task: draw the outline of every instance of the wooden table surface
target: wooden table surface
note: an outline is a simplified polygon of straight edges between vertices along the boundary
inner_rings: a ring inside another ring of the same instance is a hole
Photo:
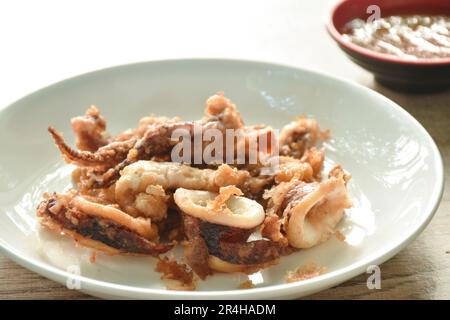
[[[320,70],[353,80],[378,91],[398,103],[409,112],[425,127],[435,140],[444,159],[446,184],[442,202],[432,222],[412,244],[381,266],[382,286],[381,290],[368,290],[366,284],[367,275],[361,275],[338,286],[309,297],[316,299],[450,299],[450,246],[450,91],[435,94],[419,95],[398,93],[377,85],[369,74],[349,61],[339,50],[325,32],[323,24],[333,0],[323,0],[311,2],[290,0],[278,1],[229,1],[219,6],[210,1],[179,2],[175,4],[147,1],[127,7],[107,3],[79,2],[71,8],[64,7],[58,2],[46,0],[38,3],[19,1],[0,5],[0,39],[11,49],[3,52],[0,64],[0,86],[9,89],[0,93],[0,106],[4,106],[27,93],[54,82],[77,74],[109,66],[137,61],[184,57],[220,57],[263,60]],[[0,254],[0,299],[90,299],[87,295],[67,288],[23,268]],[[109,9],[106,15],[103,9],[106,4]],[[30,10],[22,11],[25,4]]]

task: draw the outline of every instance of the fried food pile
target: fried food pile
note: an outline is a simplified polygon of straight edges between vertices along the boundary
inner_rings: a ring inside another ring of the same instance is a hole
[[[66,193],[46,193],[36,212],[43,226],[73,238],[80,245],[111,254],[141,254],[159,257],[158,270],[163,273],[163,278],[179,281],[175,287],[185,290],[194,288],[194,276],[203,279],[216,272],[254,272],[277,263],[280,257],[301,249],[311,248],[329,239],[345,212],[351,205],[346,186],[350,176],[337,164],[323,177],[324,150],[317,146],[329,137],[329,133],[321,130],[315,119],[299,118],[283,127],[279,133],[268,125],[246,126],[235,105],[220,92],[207,99],[204,117],[197,121],[184,121],[178,117],[172,118],[151,116],[142,118],[136,127],[114,136],[106,131],[106,121],[95,106],[90,107],[84,115],[72,119],[71,124],[76,137],[76,148],[70,147],[53,127],[48,128],[65,162],[76,165],[72,175],[74,187]],[[162,255],[180,244],[184,250],[183,263]],[[229,133],[238,132],[234,137]],[[211,141],[216,143],[212,149]]]

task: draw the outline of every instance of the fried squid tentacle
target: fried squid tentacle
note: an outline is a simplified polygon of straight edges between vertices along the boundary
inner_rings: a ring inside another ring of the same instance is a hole
[[[184,247],[184,256],[188,264],[192,269],[201,279],[205,279],[208,275],[213,274],[208,265],[209,254],[207,245],[201,234],[200,225],[199,220],[195,218],[185,214],[184,213],[183,218],[184,229],[187,242]]]
[[[222,122],[225,128],[235,129],[244,128],[244,123],[240,114],[237,109],[236,105],[231,102],[230,100],[225,97],[223,92],[219,92],[207,99],[206,105],[204,122],[217,121]]]
[[[148,130],[141,139],[137,140],[133,147],[130,150],[125,157],[123,157],[121,162],[109,169],[102,174],[93,176],[91,183],[92,188],[103,188],[108,187],[116,181],[120,176],[120,172],[126,167],[139,160],[148,160],[156,156],[167,156],[171,151],[173,146],[179,142],[172,139],[172,135],[175,130],[185,130],[184,133],[193,138],[194,128],[194,122],[182,122],[180,123],[169,123],[159,125]]]
[[[104,174],[95,176],[92,182],[92,187],[97,188],[104,188],[109,186],[117,180],[120,176],[120,171],[135,162],[141,160],[149,160],[155,157],[165,158],[172,161],[172,149],[181,141],[173,139],[173,134],[177,129],[182,135],[178,138],[191,140],[189,145],[194,146],[195,144],[194,140],[196,135],[201,134],[207,130],[212,129],[216,129],[220,131],[226,142],[226,136],[224,124],[218,120],[205,123],[193,122],[187,122],[164,124],[147,131],[145,135],[137,141],[135,145],[127,155],[126,159],[119,163],[113,168],[108,169]],[[270,134],[271,129],[254,129],[241,132],[242,136],[236,143],[233,139],[234,151],[238,150],[240,139],[244,145],[244,156],[242,161],[248,161],[250,140],[258,141],[258,139]],[[203,143],[200,150],[193,150],[192,158],[196,152],[203,153],[208,146],[208,143]],[[226,152],[224,152],[222,162],[226,163]],[[231,157],[238,157],[237,152],[233,152]],[[187,162],[194,163],[193,159],[187,159]],[[203,157],[201,164],[205,164]]]
[[[46,198],[38,207],[37,214],[40,218],[43,225],[70,236],[83,245],[109,253],[128,253],[152,255],[156,256],[169,250],[173,247],[173,244],[165,244],[152,242],[157,236],[157,231],[148,219],[138,218],[134,218],[111,205],[106,205],[93,202],[73,193],[65,195],[54,194]]]
[[[128,129],[114,137],[114,141],[123,141],[128,140],[133,137],[138,138],[142,138],[146,132],[161,125],[165,124],[181,122],[181,118],[177,117],[170,118],[166,117],[147,116],[140,119],[136,128]]]
[[[105,119],[101,116],[99,110],[94,106],[90,106],[87,110],[84,115],[72,118],[71,122],[72,128],[77,138],[76,143],[77,148],[81,150],[94,152],[95,151],[111,142],[111,137],[106,131],[106,123]]]
[[[127,130],[114,137],[106,132],[106,121],[100,114],[99,110],[95,106],[91,106],[87,110],[84,115],[72,118],[71,122],[73,130],[77,138],[76,143],[78,150],[73,149],[65,143],[61,135],[54,128],[50,127],[49,131],[54,139],[63,156],[67,162],[76,164],[80,166],[93,167],[112,167],[125,159],[128,153],[135,145],[138,140],[143,137],[146,132],[158,126],[171,123],[180,122],[180,118],[155,117],[153,116],[145,117],[140,120],[137,128]]]
[[[128,152],[132,149],[136,142],[136,138],[131,138],[130,140],[113,142],[100,148],[94,152],[79,150],[75,150],[66,144],[61,134],[52,127],[49,127],[48,129],[61,153],[66,162],[75,164],[80,166],[95,167],[110,167],[120,162],[127,157]]]
[[[304,155],[307,150],[316,145],[319,141],[326,140],[329,136],[329,131],[321,131],[316,120],[308,118],[301,117],[282,128],[279,138],[280,154],[284,156],[290,156],[299,159]]]
[[[310,182],[314,180],[314,170],[309,162],[289,157],[279,156],[278,159],[278,167],[274,174],[274,178],[276,183],[291,181],[292,179],[296,179]]]

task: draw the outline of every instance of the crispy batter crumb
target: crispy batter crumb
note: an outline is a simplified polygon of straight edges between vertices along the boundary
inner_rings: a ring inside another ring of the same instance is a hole
[[[131,148],[127,155],[127,159],[131,161],[136,161],[137,157],[138,157],[138,153],[137,149],[133,148],[132,150]]]
[[[239,284],[238,289],[248,289],[255,288],[255,286],[251,280],[246,280]]]
[[[96,263],[97,253],[94,251],[93,251],[90,256],[90,259],[89,259],[91,263]]]
[[[159,259],[155,270],[162,273],[160,278],[163,280],[168,280],[167,289],[170,290],[195,290],[196,286],[196,282],[192,270],[189,270],[186,264],[178,263],[174,258],[164,257]]]
[[[299,267],[294,271],[289,271],[286,279],[288,283],[289,283],[310,279],[316,277],[326,272],[326,268],[325,267],[321,267],[317,265],[314,263],[309,263]]]
[[[287,246],[288,242],[286,238],[282,233],[281,230],[283,223],[282,219],[280,219],[277,215],[273,214],[268,214],[265,219],[260,229],[261,233],[262,236],[267,238],[273,241],[278,242],[283,246]]]
[[[340,241],[344,242],[346,239],[346,237],[338,230],[336,230],[335,233],[334,232],[336,238]]]
[[[234,185],[230,185],[230,186],[221,187],[219,193],[215,199],[208,202],[208,206],[212,211],[219,212],[223,210],[224,210],[225,204],[228,199],[232,196],[234,195],[239,196],[243,195],[242,191]]]

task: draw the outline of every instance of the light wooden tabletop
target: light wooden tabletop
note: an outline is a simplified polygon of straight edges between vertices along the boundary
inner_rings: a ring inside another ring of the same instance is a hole
[[[377,85],[369,74],[349,61],[326,34],[323,24],[333,0],[307,1],[286,0],[282,1],[228,1],[219,5],[211,1],[181,1],[177,4],[145,1],[125,7],[106,2],[102,3],[78,1],[71,9],[51,0],[45,0],[38,3],[19,1],[0,5],[0,34],[4,46],[11,49],[3,52],[0,64],[0,86],[9,89],[0,93],[0,108],[27,93],[54,82],[77,74],[113,65],[148,60],[185,57],[219,57],[262,60],[319,70],[347,78],[376,90],[398,103],[414,116],[434,138],[444,159],[446,184],[442,202],[432,222],[414,242],[389,261],[381,265],[382,285],[381,290],[369,290],[366,285],[367,275],[362,275],[333,288],[314,295],[308,298],[324,299],[450,299],[450,207],[450,91],[435,94],[417,95],[397,93]],[[86,299],[90,297],[46,279],[16,264],[0,253],[0,299],[37,299],[41,298]]]

